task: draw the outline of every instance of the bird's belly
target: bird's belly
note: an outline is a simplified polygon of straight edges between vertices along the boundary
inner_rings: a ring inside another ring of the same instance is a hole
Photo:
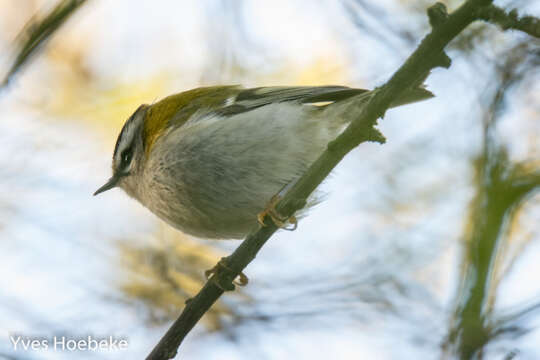
[[[152,183],[147,189],[147,201],[144,205],[156,215],[173,227],[187,234],[202,238],[221,239],[239,239],[245,237],[250,230],[257,226],[256,216],[264,207],[264,201],[245,201],[242,207],[220,197],[212,197],[212,192],[201,197],[200,191],[196,194],[172,190],[158,183]],[[238,195],[230,194],[231,197],[238,198]]]

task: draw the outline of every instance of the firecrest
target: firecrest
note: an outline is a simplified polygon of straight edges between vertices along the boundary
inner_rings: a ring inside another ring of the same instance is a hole
[[[95,195],[118,186],[169,224],[185,233],[204,238],[243,238],[257,223],[257,217],[276,193],[299,178],[326,147],[358,113],[375,91],[338,86],[298,87],[263,87],[247,89],[237,86],[216,86],[199,88],[173,95],[151,105],[141,105],[126,121],[117,139],[112,162],[112,176],[108,182],[96,191]],[[391,106],[397,106],[430,98],[432,93],[420,86],[411,88]]]

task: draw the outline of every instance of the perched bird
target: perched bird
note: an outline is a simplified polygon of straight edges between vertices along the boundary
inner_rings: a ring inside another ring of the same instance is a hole
[[[279,191],[299,178],[332,140],[355,118],[374,92],[341,86],[297,87],[263,87],[247,89],[237,86],[213,86],[194,89],[167,97],[152,105],[141,105],[127,120],[118,137],[114,151],[112,165],[113,176],[94,195],[118,186],[169,224],[185,233],[204,238],[243,238],[257,223],[257,216]],[[432,97],[432,93],[420,86],[411,88],[390,106],[396,106],[419,101]]]

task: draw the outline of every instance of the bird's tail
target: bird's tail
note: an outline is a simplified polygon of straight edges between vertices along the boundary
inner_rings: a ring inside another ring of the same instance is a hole
[[[375,95],[378,90],[377,89],[370,91],[363,91],[339,101],[336,101],[322,109],[324,118],[340,119],[339,123],[346,124],[355,119],[359,114],[362,107],[366,105],[371,98]],[[389,105],[392,108],[425,100],[436,96],[422,85],[421,86],[410,88],[405,91]],[[352,90],[356,90],[360,91],[360,89],[350,89]]]
[[[428,90],[423,85],[418,87],[409,89],[405,91],[396,99],[390,104],[390,108],[396,107],[413,103],[429,99],[435,96],[433,93]]]

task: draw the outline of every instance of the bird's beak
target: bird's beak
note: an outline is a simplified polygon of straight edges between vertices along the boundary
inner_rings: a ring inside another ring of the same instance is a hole
[[[111,189],[117,186],[118,181],[120,178],[120,176],[114,175],[111,178],[93,194],[95,196],[101,193]]]

